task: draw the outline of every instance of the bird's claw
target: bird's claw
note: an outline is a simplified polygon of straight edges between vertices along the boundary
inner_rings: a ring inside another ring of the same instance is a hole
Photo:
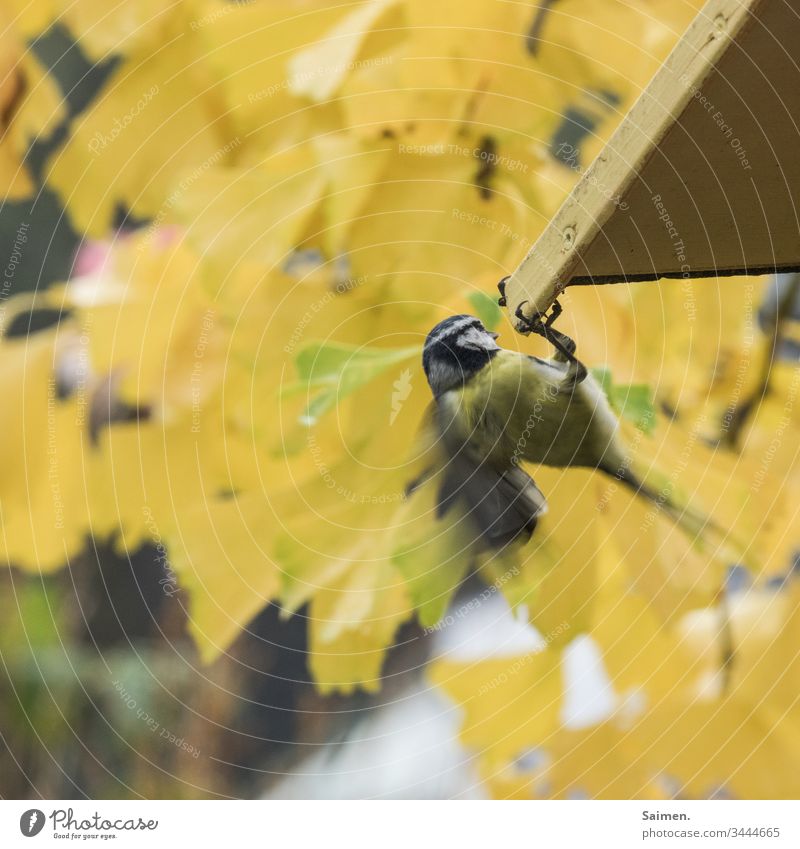
[[[550,327],[562,313],[562,306],[557,300],[552,305],[551,312],[549,316],[537,312],[533,317],[526,317],[522,311],[522,308],[527,301],[523,301],[517,308],[515,312],[516,317],[520,323],[520,328],[528,332],[535,332],[539,335],[545,336],[545,329]],[[498,301],[500,307],[507,307],[506,286],[511,276],[507,275],[498,282],[497,287],[500,294]]]
[[[510,275],[504,277],[498,282],[497,287],[500,294],[498,301],[498,305],[501,307],[506,307],[507,303],[505,291],[507,282],[510,278]]]
[[[527,301],[523,301],[516,309],[515,315],[519,322],[518,328],[523,332],[532,332],[545,338],[557,351],[563,361],[573,364],[578,371],[578,383],[585,378],[586,371],[582,364],[575,358],[576,345],[573,339],[552,327],[553,324],[563,311],[561,304],[556,300],[553,304],[549,315],[537,311],[531,316],[524,315],[523,308]]]
[[[553,302],[550,315],[546,317],[545,322],[545,326],[549,328],[562,313],[563,309],[559,301],[557,300]]]
[[[527,301],[523,301],[518,306],[515,312],[515,316],[519,322],[519,328],[525,332],[533,332],[548,339],[554,331],[550,331],[551,326],[562,313],[562,308],[559,302],[555,301],[552,306],[552,310],[549,315],[537,311],[531,316],[525,315],[523,308]]]

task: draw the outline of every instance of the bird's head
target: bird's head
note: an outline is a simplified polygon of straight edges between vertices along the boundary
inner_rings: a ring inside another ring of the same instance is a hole
[[[423,350],[423,367],[433,394],[437,397],[449,390],[462,385],[472,376],[486,365],[500,349],[496,342],[498,334],[487,331],[479,319],[469,315],[456,315],[442,321],[433,328],[428,335]]]

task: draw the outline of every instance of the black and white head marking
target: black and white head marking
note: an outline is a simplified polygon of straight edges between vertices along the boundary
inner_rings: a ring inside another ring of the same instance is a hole
[[[447,391],[462,385],[472,376],[486,366],[500,349],[496,342],[497,334],[488,332],[478,318],[467,315],[457,315],[444,320],[435,326],[428,335],[423,350],[423,368],[434,396],[438,397]]]

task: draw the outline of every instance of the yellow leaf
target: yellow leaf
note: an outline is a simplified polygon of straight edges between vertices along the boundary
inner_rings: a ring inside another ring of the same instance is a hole
[[[290,89],[294,94],[303,95],[317,101],[326,100],[334,93],[352,66],[365,41],[384,15],[398,5],[398,0],[367,0],[349,13],[323,37],[313,45],[294,55],[288,63]]]
[[[306,225],[316,211],[325,182],[324,177],[308,149],[299,148],[294,151],[273,159],[268,168],[221,168],[208,172],[200,178],[181,196],[175,207],[175,217],[186,228],[188,237],[199,250],[203,247],[227,266],[233,257],[236,261],[257,262],[269,269],[286,261],[291,251],[302,239]]]
[[[189,591],[189,627],[204,661],[208,663],[224,652],[258,612],[278,595],[280,578],[278,568],[271,555],[276,528],[272,520],[268,501],[260,491],[241,495],[208,493],[204,502],[199,497],[197,506],[176,515],[170,524],[174,528],[166,539],[168,555],[182,587]]]
[[[60,197],[77,228],[92,236],[104,236],[108,231],[119,205],[142,217],[157,216],[176,185],[180,191],[181,180],[192,181],[226,156],[225,149],[232,141],[209,93],[202,67],[197,65],[196,38],[187,37],[175,39],[151,55],[133,57],[119,65],[95,100],[75,122],[67,142],[51,159],[46,179]]]
[[[545,741],[558,728],[562,686],[560,671],[560,653],[552,648],[523,655],[465,663],[442,660],[433,664],[429,671],[430,679],[465,710],[465,717],[460,734],[464,744],[480,753],[490,748],[494,758],[512,759],[539,741]]]
[[[374,562],[353,565],[336,585],[316,593],[310,609],[310,629],[311,669],[321,692],[351,692],[357,684],[370,691],[381,689],[380,673],[386,649],[393,639],[398,626],[409,617],[409,608],[404,584],[395,570],[385,564]]]

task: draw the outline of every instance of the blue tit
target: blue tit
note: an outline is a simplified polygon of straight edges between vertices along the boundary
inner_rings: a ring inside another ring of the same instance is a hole
[[[558,348],[551,360],[503,349],[497,344],[498,334],[487,331],[479,319],[469,315],[456,315],[437,324],[427,337],[423,350],[423,366],[434,400],[427,415],[429,442],[436,447],[435,458],[408,487],[409,494],[428,482],[438,487],[436,516],[443,519],[456,503],[469,518],[472,532],[485,549],[499,550],[512,542],[527,543],[546,508],[546,499],[521,464],[525,462],[557,467],[587,467],[601,470],[657,504],[695,539],[710,525],[707,517],[689,507],[672,503],[667,486],[655,491],[635,475],[617,420],[601,387],[575,356],[575,344],[565,335],[548,327],[548,337]]]

